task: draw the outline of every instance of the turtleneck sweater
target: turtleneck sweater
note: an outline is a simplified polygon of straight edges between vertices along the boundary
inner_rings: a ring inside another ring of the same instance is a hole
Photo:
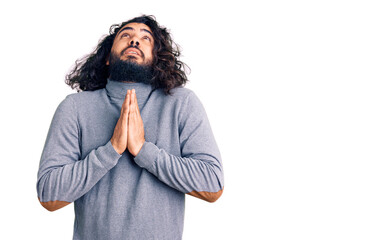
[[[173,240],[182,238],[185,207],[185,193],[210,202],[217,200],[224,188],[221,157],[204,108],[194,92],[186,88],[178,87],[171,90],[171,95],[167,95],[160,89],[154,89],[149,85],[142,83],[127,83],[108,80],[106,87],[98,90],[70,94],[60,103],[53,117],[42,154],[38,174],[37,189],[39,201],[47,210],[54,211],[73,202],[75,214],[73,239],[124,239],[166,239]],[[127,89],[135,89],[139,107],[144,126],[145,142],[137,156],[133,156],[127,150],[121,155],[114,150],[110,140],[119,117]]]

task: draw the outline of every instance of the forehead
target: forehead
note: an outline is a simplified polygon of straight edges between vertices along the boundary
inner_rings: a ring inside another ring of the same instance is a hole
[[[133,23],[135,22],[127,24],[126,25],[122,27],[118,33],[123,32],[121,31],[129,30],[139,32],[146,32],[151,34],[152,32],[150,28],[146,25],[142,23]]]

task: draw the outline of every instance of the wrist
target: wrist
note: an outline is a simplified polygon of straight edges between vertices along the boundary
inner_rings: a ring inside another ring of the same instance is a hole
[[[123,155],[121,154],[125,151],[121,151],[117,146],[113,140],[111,139],[110,141],[112,146],[116,152],[120,155]]]
[[[134,157],[136,157],[140,151],[145,142],[145,139],[144,139],[138,144],[137,145],[132,151],[133,152],[131,152]]]

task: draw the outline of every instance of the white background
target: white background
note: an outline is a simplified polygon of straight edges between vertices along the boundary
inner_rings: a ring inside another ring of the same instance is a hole
[[[349,1],[345,0],[311,1],[189,1],[25,1],[1,2],[0,10],[1,116],[1,223],[0,239],[71,239],[73,228],[73,204],[55,212],[48,212],[38,203],[35,185],[40,156],[53,114],[60,101],[73,91],[64,82],[64,76],[71,68],[75,60],[91,52],[112,24],[124,21],[144,13],[155,15],[160,24],[170,29],[175,41],[183,48],[183,60],[192,70],[187,87],[194,91],[204,104],[223,158],[225,174],[225,192],[216,203],[211,204],[188,196],[183,240],[204,239],[391,239],[391,148],[391,67],[391,9],[387,1]]]

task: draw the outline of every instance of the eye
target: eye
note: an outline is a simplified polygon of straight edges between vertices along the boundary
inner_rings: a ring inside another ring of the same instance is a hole
[[[144,36],[143,39],[150,41],[151,41],[151,38],[148,36]]]
[[[121,35],[121,38],[128,37],[129,37],[129,34],[127,33],[125,33]]]

